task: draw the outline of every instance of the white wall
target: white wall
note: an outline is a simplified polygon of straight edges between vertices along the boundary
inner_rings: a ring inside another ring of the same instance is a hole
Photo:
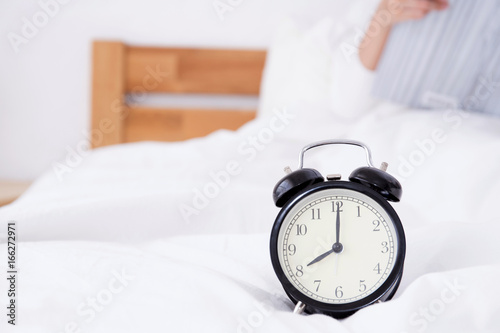
[[[61,160],[66,154],[66,147],[73,147],[84,138],[82,133],[88,128],[90,116],[91,43],[92,39],[117,39],[134,44],[170,46],[202,46],[245,48],[266,48],[270,43],[273,31],[282,16],[291,15],[298,17],[306,24],[328,15],[337,16],[345,1],[333,0],[222,0],[218,3],[232,4],[233,10],[225,12],[222,21],[214,8],[214,0],[38,0],[9,1],[1,0],[0,8],[0,178],[27,180],[33,179],[50,168],[53,162]],[[23,26],[26,39],[15,48],[10,40],[16,34],[23,38]],[[38,31],[29,31],[27,21],[33,23],[38,19]],[[43,4],[51,4],[47,7],[52,17],[43,14]]]

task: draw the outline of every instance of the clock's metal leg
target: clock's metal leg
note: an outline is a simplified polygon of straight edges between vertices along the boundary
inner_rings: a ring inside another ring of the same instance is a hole
[[[305,308],[306,305],[303,303],[299,301],[298,301],[293,311],[294,314],[302,314],[304,312]]]

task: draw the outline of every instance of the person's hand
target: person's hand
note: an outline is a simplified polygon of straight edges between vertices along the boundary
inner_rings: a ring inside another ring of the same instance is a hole
[[[417,20],[422,18],[432,11],[437,10],[443,10],[448,8],[449,4],[448,0],[382,0],[377,11],[387,11],[391,14],[389,20],[391,25],[401,22],[411,20]]]
[[[448,0],[381,0],[376,12],[369,25],[366,34],[359,47],[359,57],[364,67],[370,70],[375,70],[377,66],[388,37],[393,25],[397,23],[412,20],[417,20],[423,18],[432,11],[448,9],[449,4]]]

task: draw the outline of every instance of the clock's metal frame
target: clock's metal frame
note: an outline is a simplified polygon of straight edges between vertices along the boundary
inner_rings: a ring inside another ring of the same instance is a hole
[[[371,167],[374,167],[373,163],[372,158],[371,152],[368,146],[361,142],[353,140],[343,140],[340,139],[336,140],[327,140],[315,142],[308,145],[303,148],[299,155],[299,163],[298,168],[302,170],[303,166],[304,156],[307,151],[317,147],[328,145],[342,144],[349,145],[357,146],[363,148],[365,152],[366,157],[367,165]]]

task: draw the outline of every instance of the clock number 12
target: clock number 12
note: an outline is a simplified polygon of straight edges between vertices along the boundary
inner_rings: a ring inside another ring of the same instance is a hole
[[[341,209],[343,205],[343,202],[341,201],[332,201],[332,212],[338,212],[336,211],[342,212],[343,210]]]

